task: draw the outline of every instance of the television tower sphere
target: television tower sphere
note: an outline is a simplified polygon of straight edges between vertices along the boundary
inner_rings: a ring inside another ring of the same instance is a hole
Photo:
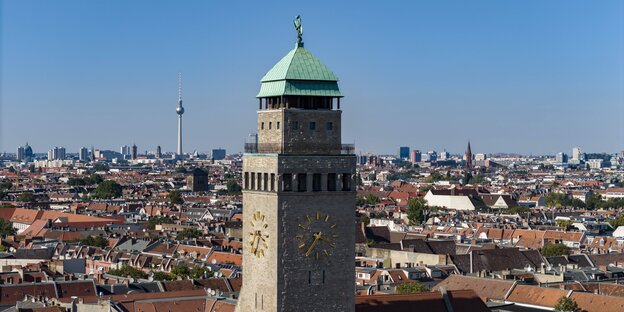
[[[176,113],[179,115],[182,115],[184,112],[184,108],[182,106],[178,106],[176,109]]]

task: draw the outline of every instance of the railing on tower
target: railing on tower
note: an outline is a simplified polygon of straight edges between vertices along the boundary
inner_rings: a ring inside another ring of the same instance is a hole
[[[327,154],[333,154],[350,155],[355,154],[355,144],[342,144],[338,145],[330,144],[307,144],[300,146],[287,146],[277,143],[245,143],[244,149],[245,153],[249,153],[253,154],[258,153],[286,153],[284,154],[293,153],[320,153],[327,152]]]

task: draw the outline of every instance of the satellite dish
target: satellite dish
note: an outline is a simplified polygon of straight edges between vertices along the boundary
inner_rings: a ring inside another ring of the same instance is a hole
[[[216,259],[212,259],[211,262],[214,266],[217,262]]]
[[[211,295],[214,296],[216,295],[216,291],[214,290],[212,290]]]
[[[209,287],[207,290],[207,294],[208,292],[210,294],[212,291],[211,287],[210,289]]]

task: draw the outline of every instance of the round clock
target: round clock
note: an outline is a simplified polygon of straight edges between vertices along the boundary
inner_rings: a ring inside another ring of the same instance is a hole
[[[311,216],[307,215],[306,216],[302,223],[298,224],[299,232],[296,238],[298,241],[298,247],[304,254],[307,257],[313,258],[318,260],[321,257],[328,257],[335,246],[335,239],[339,237],[335,232],[336,223],[332,221],[329,215],[324,215],[317,211],[315,215]]]
[[[264,251],[268,248],[268,244],[267,240],[270,236],[266,232],[268,225],[265,221],[265,217],[260,211],[256,211],[249,222],[250,227],[252,230],[248,233],[249,237],[249,241],[248,241],[251,253],[258,257],[264,256]]]

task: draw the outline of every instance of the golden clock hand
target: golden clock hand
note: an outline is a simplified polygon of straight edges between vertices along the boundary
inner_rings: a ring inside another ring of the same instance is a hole
[[[307,251],[305,255],[306,257],[310,255],[312,252],[315,246],[320,238],[320,237],[315,234],[315,238],[314,240]]]
[[[254,239],[253,240],[254,244],[252,244],[252,253],[255,254],[257,253],[258,249],[259,242],[258,237],[259,237],[257,231],[254,235]]]

